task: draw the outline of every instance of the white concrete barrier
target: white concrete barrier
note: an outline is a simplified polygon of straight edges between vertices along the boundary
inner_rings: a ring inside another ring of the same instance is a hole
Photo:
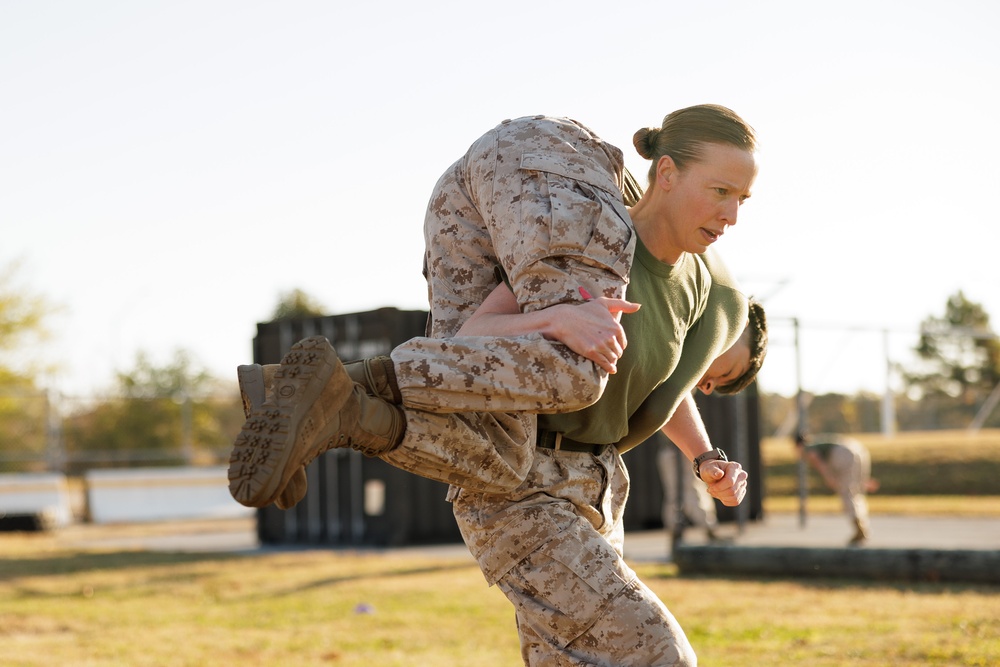
[[[0,517],[34,517],[40,526],[49,527],[56,527],[69,524],[72,516],[69,490],[65,476],[59,473],[0,473]]]
[[[136,522],[175,519],[240,517],[252,514],[255,510],[242,506],[231,497],[228,487],[227,467],[147,468],[92,470],[85,475],[90,519],[93,523]]]

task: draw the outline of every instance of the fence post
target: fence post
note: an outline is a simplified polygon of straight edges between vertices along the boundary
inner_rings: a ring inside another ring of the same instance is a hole
[[[53,400],[54,390],[49,390],[43,393],[43,401],[45,417],[45,425],[46,431],[45,440],[46,462],[49,472],[64,472],[65,458],[62,439],[61,418],[57,406],[57,401]]]

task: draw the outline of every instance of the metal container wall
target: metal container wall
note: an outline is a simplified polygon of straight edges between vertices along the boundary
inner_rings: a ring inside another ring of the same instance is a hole
[[[376,458],[368,458],[353,450],[333,450],[321,456],[308,467],[309,492],[297,506],[287,511],[271,506],[258,510],[256,531],[263,544],[377,545],[396,546],[408,544],[462,541],[450,505],[445,499],[447,485],[402,471]],[[427,312],[385,308],[369,312],[261,323],[254,341],[254,361],[262,364],[277,363],[295,342],[309,336],[322,335],[329,339],[345,361],[389,353],[394,346],[425,333]]]

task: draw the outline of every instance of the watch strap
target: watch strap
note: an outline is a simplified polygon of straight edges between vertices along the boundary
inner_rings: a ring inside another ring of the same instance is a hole
[[[724,451],[720,449],[713,449],[699,455],[693,460],[693,470],[695,475],[698,479],[702,479],[700,472],[700,467],[702,463],[711,460],[717,460],[725,462],[730,461]]]

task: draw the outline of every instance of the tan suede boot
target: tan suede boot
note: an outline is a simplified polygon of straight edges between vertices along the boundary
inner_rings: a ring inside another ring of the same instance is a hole
[[[235,441],[230,460],[229,475],[231,495],[240,503],[252,507],[263,507],[275,501],[294,476],[320,454],[334,447],[350,447],[372,457],[392,450],[400,443],[405,427],[405,418],[401,408],[377,397],[369,396],[364,387],[353,383],[329,342],[322,336],[301,340],[293,346],[275,373],[272,395],[267,397],[259,410],[254,410]]]
[[[389,356],[377,356],[343,364],[348,374],[353,381],[364,386],[370,395],[377,396],[397,405],[402,403],[402,399],[398,385],[393,364]]]
[[[380,397],[395,404],[400,404],[402,400],[396,379],[394,368],[390,357],[384,355],[343,363],[344,367],[352,381],[362,385],[370,395]],[[280,364],[271,364],[265,365],[253,364],[238,367],[239,383],[245,412],[249,418],[248,405],[249,396],[259,397],[259,404],[263,402],[271,388],[275,371],[280,368]]]
[[[401,397],[391,359],[387,356],[378,356],[345,363],[344,368],[353,381],[364,386],[369,395],[380,397],[395,404],[401,403]],[[238,366],[238,380],[245,416],[248,420],[253,409],[258,409],[264,402],[272,389],[275,372],[280,368],[280,364],[251,364]],[[280,509],[289,509],[302,500],[309,487],[304,466],[293,475],[274,503]]]
[[[260,365],[256,364],[238,366],[238,380],[245,417],[249,419],[253,411],[261,407],[272,390],[275,372],[280,368],[280,364]],[[289,509],[302,500],[308,489],[308,481],[305,468],[303,467],[295,472],[274,502],[279,509]]]

